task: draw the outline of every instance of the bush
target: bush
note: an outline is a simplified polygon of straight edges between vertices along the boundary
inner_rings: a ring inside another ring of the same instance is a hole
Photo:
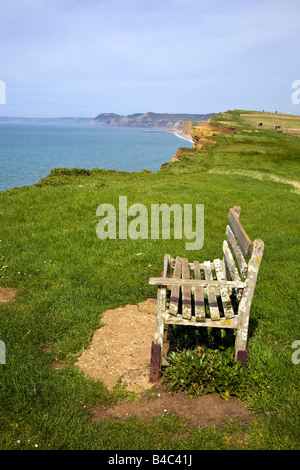
[[[91,171],[89,170],[78,168],[55,168],[51,170],[49,176],[63,176],[61,175],[68,176],[72,176],[70,175],[76,176],[80,175],[89,176],[91,173]]]
[[[222,350],[212,350],[205,348],[190,350],[183,350],[183,352],[171,352],[166,358],[171,365],[167,368],[164,375],[164,380],[167,386],[172,390],[181,390],[190,395],[195,396],[216,392],[220,393],[223,399],[227,399],[231,396],[240,396],[245,389],[246,379],[245,372],[241,362],[234,362],[234,349],[232,348]]]

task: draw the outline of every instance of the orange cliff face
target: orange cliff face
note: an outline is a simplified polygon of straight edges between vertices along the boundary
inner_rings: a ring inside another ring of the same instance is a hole
[[[216,142],[212,140],[207,138],[225,131],[225,129],[211,123],[210,119],[206,121],[199,121],[197,126],[193,126],[193,121],[182,121],[182,129],[180,133],[181,136],[192,139],[194,142],[194,148],[205,148],[205,145],[214,143]]]
[[[181,154],[186,153],[193,152],[197,149],[205,149],[209,145],[216,143],[216,141],[211,139],[212,136],[217,134],[224,133],[237,133],[236,129],[232,127],[221,127],[212,123],[211,118],[206,121],[199,121],[199,126],[192,126],[192,121],[183,121],[181,135],[192,139],[194,143],[193,149],[179,149],[176,153],[172,160],[172,162],[181,160]]]
[[[198,126],[193,127],[191,132],[191,136],[194,142],[194,148],[206,148],[206,145],[216,143],[215,141],[209,138],[215,135],[222,133],[237,133],[236,129],[232,127],[221,127],[212,123],[211,118],[207,121],[200,121]]]
[[[193,126],[193,121],[182,121],[182,129],[180,134],[195,141],[194,142],[198,146],[200,142],[199,141],[205,139],[206,143],[211,143],[215,141],[207,140],[205,138],[224,132],[232,132],[232,129],[220,127],[211,123],[210,118],[206,121],[199,121],[197,126]]]

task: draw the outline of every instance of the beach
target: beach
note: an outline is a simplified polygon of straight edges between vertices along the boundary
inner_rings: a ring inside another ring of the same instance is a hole
[[[177,132],[173,132],[176,136],[182,139],[189,141],[193,143],[194,142],[191,136],[187,136],[189,135],[183,133],[179,131],[175,131]]]

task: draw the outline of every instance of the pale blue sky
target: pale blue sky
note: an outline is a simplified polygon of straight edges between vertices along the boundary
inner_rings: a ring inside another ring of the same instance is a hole
[[[93,117],[102,112],[129,114],[137,112],[169,112],[204,113],[225,111],[234,108],[300,113],[300,106],[292,103],[292,82],[300,78],[299,60],[300,30],[300,0],[112,0],[0,0],[0,79],[6,83],[6,104],[0,104],[0,116],[49,117],[74,116]]]

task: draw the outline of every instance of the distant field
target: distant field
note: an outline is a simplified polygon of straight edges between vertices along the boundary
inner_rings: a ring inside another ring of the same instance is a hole
[[[276,113],[257,113],[253,114],[249,113],[245,113],[240,116],[248,123],[254,126],[254,127],[258,127],[261,122],[263,127],[268,129],[273,128],[273,129],[277,126],[279,126],[283,132],[287,132],[291,133],[291,132],[295,131],[295,133],[300,133],[300,116],[284,115]]]

